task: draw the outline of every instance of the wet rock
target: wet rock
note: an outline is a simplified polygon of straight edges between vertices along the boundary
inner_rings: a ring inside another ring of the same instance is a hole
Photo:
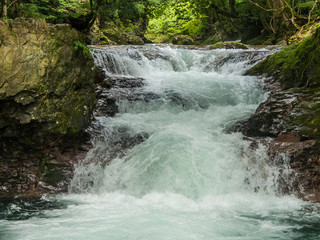
[[[223,54],[224,55],[217,55],[217,58],[215,59],[213,69],[216,71],[220,71],[221,67],[226,64],[231,63],[242,61],[247,61],[249,65],[252,65],[260,61],[266,57],[267,55],[271,54],[270,51],[259,51],[261,52],[253,51],[243,51],[239,52],[231,53],[227,55]],[[209,69],[205,69],[205,71],[211,71],[210,67]]]
[[[150,60],[161,59],[165,60],[169,60],[170,58],[170,57],[163,54],[159,52],[151,51],[150,52],[146,52],[145,51],[144,56]]]
[[[306,200],[320,202],[320,192],[319,188],[320,178],[320,135],[319,131],[320,117],[320,108],[319,71],[315,70],[319,67],[319,58],[315,56],[319,50],[320,32],[319,28],[314,36],[297,45],[286,48],[278,53],[269,57],[247,73],[252,74],[264,74],[268,76],[273,76],[271,93],[268,99],[260,105],[256,112],[247,120],[236,125],[236,130],[241,131],[248,137],[267,146],[270,159],[276,163],[282,164],[285,160],[292,171],[287,177],[291,181],[284,181],[285,175],[279,175],[284,180],[279,183],[280,192],[287,194],[294,194]],[[297,59],[305,59],[298,62]],[[273,137],[270,141],[267,137]]]
[[[190,36],[186,35],[176,35],[178,36],[174,36],[172,42],[173,44],[184,45],[190,45],[194,44],[194,41]]]
[[[106,77],[105,71],[104,71],[102,67],[96,67],[95,70],[95,76],[94,80],[95,84],[102,84],[104,81]],[[111,88],[111,85],[110,86]]]
[[[117,157],[121,158],[125,156],[128,150],[139,144],[143,142],[149,138],[149,134],[144,132],[139,133],[135,133],[130,126],[119,126],[114,128],[106,135],[101,133],[103,130],[103,128],[98,121],[94,121],[90,129],[90,132],[93,139],[92,141],[99,142],[104,142],[99,146],[101,147],[93,149],[91,153],[80,163],[85,165],[94,163],[103,166],[107,164],[112,160]]]
[[[24,197],[39,197],[43,194],[48,193],[57,193],[66,192],[71,179],[73,178],[74,165],[84,158],[88,150],[91,146],[88,135],[83,133],[76,136],[63,139],[49,138],[47,140],[47,144],[40,145],[38,150],[34,148],[27,150],[21,145],[17,146],[14,141],[8,142],[5,150],[0,151],[0,198],[5,197],[23,196]],[[15,152],[8,150],[15,148]]]
[[[299,90],[288,90],[277,92],[271,95],[266,102],[262,103],[254,114],[246,121],[239,124],[238,130],[240,130],[253,141],[252,147],[257,146],[257,143],[261,143],[267,147],[269,156],[272,162],[280,167],[281,171],[278,179],[279,193],[284,194],[295,194],[303,199],[320,202],[320,192],[317,187],[320,180],[319,169],[319,143],[317,135],[312,131],[306,131],[305,122],[300,121],[313,115],[304,107],[309,94],[303,93]],[[287,163],[292,171],[288,172],[285,167]]]
[[[180,106],[183,110],[198,109],[208,109],[210,105],[210,103],[206,100],[201,99],[201,97],[197,96],[192,97],[194,96],[187,95],[183,93],[179,93],[174,91],[166,91],[165,96],[166,100],[169,100],[169,102],[177,106]]]
[[[238,42],[219,42],[214,44],[209,47],[210,50],[215,49],[248,49],[248,48],[245,44]]]
[[[246,136],[253,137],[277,137],[281,133],[289,130],[295,128],[289,124],[289,116],[294,108],[298,103],[298,94],[286,91],[288,92],[278,92],[270,96],[265,102],[261,103],[255,113],[248,119],[240,123],[235,126],[236,130],[243,132]]]
[[[128,47],[127,52],[130,58],[140,61],[138,60],[142,60],[142,57],[139,52],[133,49],[129,48]]]
[[[0,197],[17,195],[30,196],[38,196],[44,193],[65,192],[72,176],[73,166],[83,155],[83,151],[77,147],[83,144],[88,144],[87,138],[81,137],[83,129],[90,123],[95,102],[94,65],[92,58],[80,49],[76,50],[73,43],[77,41],[84,42],[86,37],[68,25],[52,25],[34,20],[22,21],[16,20],[10,25],[0,21],[0,56],[6,56],[0,59],[0,173]]]
[[[113,83],[113,87],[116,88],[139,88],[143,86],[144,84],[144,79],[142,78],[134,77],[136,78],[128,77],[113,77],[115,76],[111,77],[110,78]]]
[[[144,79],[140,78],[126,77],[108,76],[96,89],[97,97],[98,99],[96,109],[94,115],[97,116],[106,116],[113,117],[119,111],[117,106],[116,101],[120,99],[128,99],[132,101],[139,99],[139,94],[136,93],[140,91],[136,89],[141,88],[144,84]]]
[[[118,107],[116,104],[116,99],[112,98],[107,98],[105,99],[99,99],[97,102],[97,107],[95,111],[95,116],[108,116],[112,117],[116,115],[117,112],[118,114]]]
[[[93,76],[94,63],[91,57],[83,53],[83,50],[74,50],[74,42],[84,40],[84,36],[67,25],[60,26],[52,25],[48,25],[38,26],[34,23],[30,22],[18,24],[20,22],[16,21],[10,28],[5,22],[0,22],[0,38],[6,37],[6,44],[0,47],[0,55],[7,57],[0,59],[0,101],[2,106],[0,118],[8,123],[7,127],[12,126],[15,130],[17,125],[23,125],[32,122],[37,122],[41,123],[41,131],[65,134],[79,131],[85,127],[90,121],[95,99]]]

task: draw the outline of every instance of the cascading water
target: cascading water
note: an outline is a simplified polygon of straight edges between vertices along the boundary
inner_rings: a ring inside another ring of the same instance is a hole
[[[93,53],[96,64],[102,67],[109,79],[140,83],[131,88],[121,87],[109,92],[115,100],[119,112],[114,117],[98,116],[95,123],[101,131],[92,138],[94,147],[88,154],[86,160],[77,167],[68,195],[58,196],[53,200],[64,203],[63,207],[53,210],[46,210],[35,216],[23,221],[0,220],[0,238],[9,239],[116,239],[138,240],[157,239],[161,240],[218,239],[318,239],[320,216],[313,210],[316,206],[302,201],[293,196],[277,196],[277,179],[279,168],[269,163],[263,146],[253,151],[240,133],[229,133],[234,123],[249,116],[266,97],[258,78],[241,75],[255,62],[271,52],[267,50],[205,50],[154,46],[132,47],[116,47],[96,48]],[[18,211],[19,205],[10,205],[10,211]],[[49,202],[53,199],[43,199]]]

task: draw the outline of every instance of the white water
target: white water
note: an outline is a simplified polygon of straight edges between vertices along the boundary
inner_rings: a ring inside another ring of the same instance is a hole
[[[103,126],[102,135],[93,140],[96,147],[88,153],[88,158],[96,162],[91,164],[80,164],[77,169],[71,187],[76,193],[55,197],[60,201],[69,203],[66,208],[44,211],[44,215],[30,218],[24,221],[0,221],[0,238],[7,239],[59,239],[161,240],[266,239],[318,239],[317,225],[319,221],[319,215],[313,211],[313,206],[302,201],[293,196],[280,196],[276,194],[279,168],[269,164],[263,147],[251,151],[248,142],[244,141],[240,133],[228,134],[226,130],[234,123],[249,116],[266,97],[257,78],[242,75],[250,66],[250,55],[244,56],[244,50],[192,50],[150,46],[148,47],[129,47],[97,49],[95,55],[97,64],[103,66],[109,75],[116,75],[140,77],[145,78],[145,87],[137,91],[143,96],[151,93],[158,96],[144,101],[130,101],[120,98],[117,103],[121,112],[112,118],[98,117],[99,124]],[[112,141],[124,139],[123,135],[130,137],[138,135],[143,136],[145,141],[125,151],[125,156],[115,158],[104,168],[96,159],[102,160]],[[227,58],[220,64],[220,58]]]

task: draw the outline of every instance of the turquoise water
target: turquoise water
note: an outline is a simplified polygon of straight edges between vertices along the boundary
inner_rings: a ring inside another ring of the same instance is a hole
[[[249,117],[266,97],[261,80],[242,74],[255,62],[255,58],[268,54],[268,50],[214,50],[174,48],[169,46],[147,46],[143,47],[111,47],[99,49],[94,53],[96,63],[104,68],[109,76],[143,77],[145,86],[134,91],[140,96],[134,100],[119,97],[117,101],[119,113],[114,117],[99,116],[96,121],[102,128],[100,135],[92,139],[94,147],[88,154],[86,161],[78,166],[68,194],[44,198],[37,202],[13,202],[3,203],[1,207],[0,239],[99,239],[158,240],[269,239],[319,239],[320,233],[319,227],[320,219],[318,205],[305,202],[293,196],[281,196],[277,194],[277,181],[280,167],[289,174],[292,170],[287,166],[274,166],[269,162],[263,146],[255,150],[250,149],[250,142],[244,141],[240,133],[230,133],[233,124],[237,121]],[[108,164],[104,164],[107,153],[114,142],[123,140],[142,135],[143,141],[120,153]],[[120,90],[130,95],[132,90]]]

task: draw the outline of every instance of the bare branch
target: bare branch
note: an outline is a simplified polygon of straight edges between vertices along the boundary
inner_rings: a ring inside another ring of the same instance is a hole
[[[7,9],[9,9],[14,3],[18,1],[19,0],[15,0],[13,1],[8,5]]]
[[[285,3],[285,4],[289,9],[291,13],[291,19],[290,19],[292,24],[293,24],[295,28],[299,30],[300,29],[302,28],[295,22],[295,18],[297,15],[297,14],[294,10],[286,0],[280,0]]]
[[[278,11],[285,8],[286,7],[282,7],[278,9],[271,9],[273,8],[268,9],[263,7],[257,3],[252,1],[253,0],[248,0],[249,2],[253,4],[259,8],[265,10],[263,11],[271,12]]]

